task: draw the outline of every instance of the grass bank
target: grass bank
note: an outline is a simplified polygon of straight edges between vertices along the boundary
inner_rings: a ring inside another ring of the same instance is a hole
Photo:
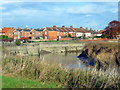
[[[3,68],[3,75],[6,74],[10,75],[11,73],[13,77],[19,77],[23,78],[32,79],[32,81],[31,80],[26,83],[25,87],[30,86],[27,84],[33,81],[34,82],[37,84],[33,85],[33,87],[38,87],[38,81],[41,82],[50,82],[54,83],[53,87],[57,85],[59,85],[58,87],[76,88],[119,88],[120,86],[119,78],[120,78],[118,73],[116,69],[108,70],[106,72],[101,70],[97,71],[94,67],[93,69],[89,68],[88,70],[81,70],[78,68],[70,70],[66,69],[67,68],[60,67],[56,65],[51,65],[44,61],[42,61],[39,59],[31,59],[27,57],[11,56],[8,55],[6,56],[3,55],[3,59],[2,64]],[[3,79],[4,87],[8,87],[4,85],[8,84],[6,78],[9,78],[3,76]],[[18,80],[19,83],[21,88],[23,88],[22,85],[22,81],[20,81]],[[16,79],[13,80],[16,81]],[[13,87],[12,85],[11,88]],[[43,87],[45,88],[44,85]],[[14,82],[13,83],[14,85]]]
[[[100,67],[107,68],[110,66],[113,68],[114,67],[120,66],[120,53],[118,49],[118,43],[88,43],[90,44],[86,44],[82,51],[81,55],[79,56],[81,57],[85,57],[94,59],[96,64],[97,64],[100,69]],[[90,60],[89,61],[90,63]]]
[[[3,75],[2,78],[2,88],[60,88],[57,84],[49,82],[41,82],[33,79],[29,79],[21,77],[12,77]]]

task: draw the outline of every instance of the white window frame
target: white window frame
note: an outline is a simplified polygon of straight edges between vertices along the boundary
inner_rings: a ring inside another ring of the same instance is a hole
[[[45,31],[45,35],[47,35],[47,31]]]

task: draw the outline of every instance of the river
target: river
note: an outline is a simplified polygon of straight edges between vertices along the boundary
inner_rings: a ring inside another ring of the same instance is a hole
[[[71,52],[73,53],[52,53],[44,54],[40,55],[40,59],[50,64],[54,64],[67,68],[71,69],[72,68],[78,68],[83,69],[87,69],[87,66],[84,62],[83,64],[83,60],[82,62],[79,58],[76,57],[79,56],[81,52],[73,52],[75,53]],[[38,59],[38,56],[32,56],[32,58],[36,58],[37,57]]]

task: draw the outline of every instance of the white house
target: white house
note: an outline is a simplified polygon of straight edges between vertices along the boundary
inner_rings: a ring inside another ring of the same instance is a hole
[[[76,37],[80,37],[84,34],[82,32],[76,32]]]
[[[91,33],[90,32],[86,32],[88,33],[85,33],[85,37],[91,37]]]

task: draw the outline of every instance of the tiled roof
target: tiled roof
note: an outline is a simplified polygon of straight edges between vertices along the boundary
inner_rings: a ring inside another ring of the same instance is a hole
[[[26,32],[30,32],[32,30],[28,29],[15,29],[20,32],[22,31],[22,30]]]
[[[49,31],[53,31],[66,32],[80,32],[84,33],[91,32],[83,28],[74,28],[62,27],[47,27],[45,28]]]
[[[43,29],[33,29],[36,31],[43,31]]]

